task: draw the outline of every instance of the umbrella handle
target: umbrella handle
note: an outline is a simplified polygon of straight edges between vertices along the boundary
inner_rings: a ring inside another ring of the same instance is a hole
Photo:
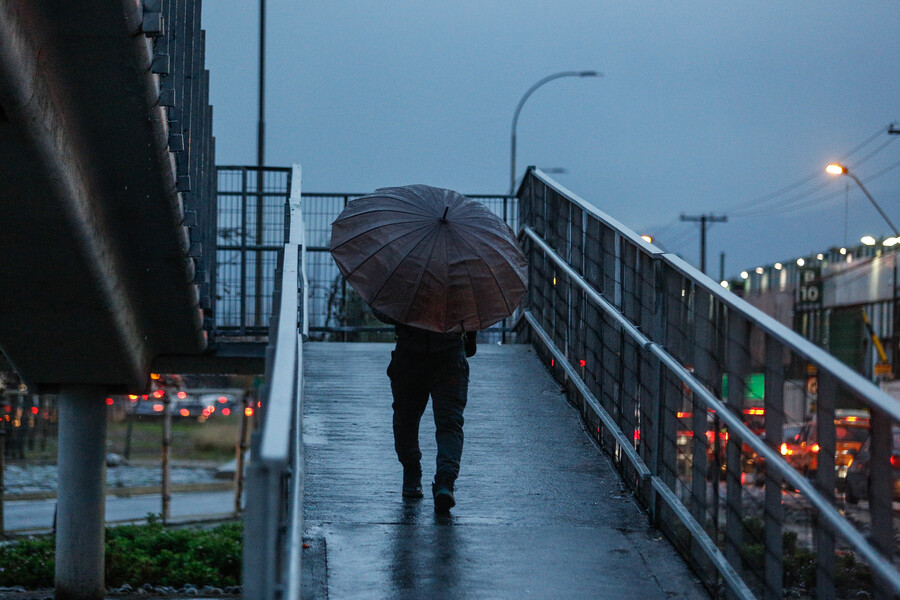
[[[446,205],[445,210],[441,219],[442,222],[446,222],[446,217],[449,210],[449,206],[447,206]]]

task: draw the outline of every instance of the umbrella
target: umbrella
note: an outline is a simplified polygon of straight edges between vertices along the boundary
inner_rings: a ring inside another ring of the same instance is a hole
[[[454,332],[482,330],[512,314],[527,289],[526,261],[510,228],[484,205],[453,191],[421,185],[377,189],[374,193],[352,200],[332,225],[331,253],[346,281],[369,305],[401,323],[436,332]]]

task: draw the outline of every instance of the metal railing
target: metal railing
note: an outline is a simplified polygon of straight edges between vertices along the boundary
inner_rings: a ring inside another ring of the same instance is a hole
[[[293,166],[290,197],[285,212],[285,242],[279,260],[274,298],[274,310],[267,351],[265,386],[261,389],[262,431],[254,432],[251,444],[251,460],[248,467],[243,560],[243,597],[258,599],[299,598],[302,546],[303,455],[302,451],[303,365],[302,341],[307,336],[304,226],[300,198],[300,167]]]
[[[900,576],[895,565],[893,499],[900,480],[892,466],[900,453],[900,403],[832,356],[731,293],[674,255],[666,254],[534,168],[519,188],[521,238],[529,263],[529,296],[518,326],[521,338],[532,342],[554,376],[564,382],[569,399],[579,408],[592,435],[613,459],[625,481],[715,596],[780,598],[792,591],[821,598],[853,596],[862,591],[889,598],[900,591]],[[796,437],[784,435],[802,426]]]

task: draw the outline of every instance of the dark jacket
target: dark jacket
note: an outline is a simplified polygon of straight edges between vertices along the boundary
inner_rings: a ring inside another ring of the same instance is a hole
[[[467,357],[474,356],[477,350],[476,344],[477,332],[451,333],[441,333],[433,332],[400,323],[374,308],[372,310],[375,317],[387,324],[395,326],[397,347],[416,352],[428,354],[458,349],[464,349]]]

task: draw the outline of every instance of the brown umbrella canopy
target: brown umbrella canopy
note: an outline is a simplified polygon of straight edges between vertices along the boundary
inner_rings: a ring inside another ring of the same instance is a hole
[[[420,185],[385,188],[350,202],[332,225],[331,253],[345,279],[368,304],[401,323],[437,332],[454,332],[482,330],[511,315],[526,291],[527,285],[526,261],[510,228],[484,205],[453,191]]]

